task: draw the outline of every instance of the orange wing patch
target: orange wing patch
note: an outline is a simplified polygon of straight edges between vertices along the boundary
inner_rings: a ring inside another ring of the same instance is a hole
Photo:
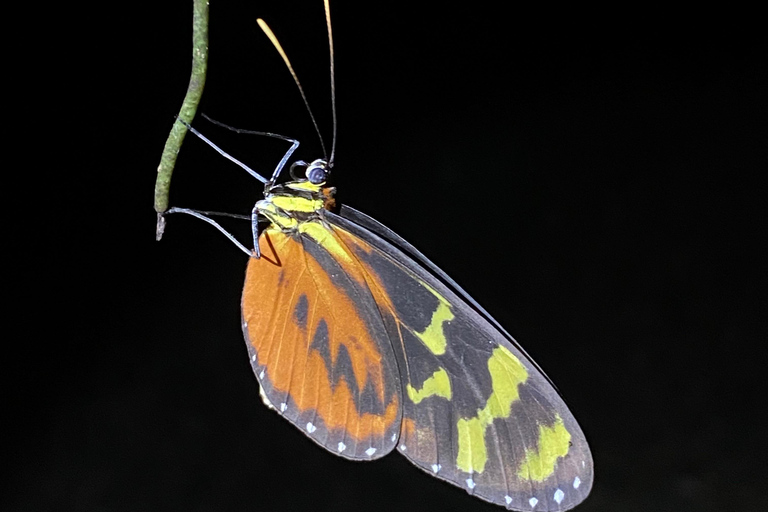
[[[355,260],[341,261],[299,235],[290,235],[271,228],[259,238],[263,258],[249,260],[242,302],[243,328],[248,342],[252,365],[267,398],[275,408],[317,442],[328,449],[350,458],[376,458],[390,451],[394,445],[401,418],[399,399],[401,391],[391,346],[370,290],[359,282],[360,268],[354,268]]]

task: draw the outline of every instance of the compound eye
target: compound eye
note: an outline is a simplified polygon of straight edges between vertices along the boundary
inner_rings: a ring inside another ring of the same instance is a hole
[[[307,168],[306,175],[307,180],[311,183],[315,185],[321,185],[325,183],[328,177],[329,172],[324,166],[316,165],[312,165]]]

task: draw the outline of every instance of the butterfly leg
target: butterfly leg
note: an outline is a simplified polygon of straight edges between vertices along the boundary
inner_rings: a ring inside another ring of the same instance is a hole
[[[258,259],[260,258],[259,233],[258,221],[259,219],[259,209],[258,204],[253,208],[251,215],[251,220],[252,232],[254,248],[253,252],[253,256]]]
[[[300,144],[299,141],[285,136],[268,132],[241,129],[230,126],[215,120],[204,114],[201,114],[205,119],[219,126],[235,132],[241,134],[257,135],[275,138],[291,143],[291,147],[287,150],[282,158],[278,163],[269,181],[269,183],[274,183],[277,179],[285,166],[290,157]],[[211,142],[194,131],[191,126],[187,125],[194,134],[200,136],[204,141],[210,145],[224,156],[239,165],[263,183],[267,183],[265,179],[228,155],[218,148]]]
[[[178,208],[174,207],[165,212],[166,214],[177,213],[182,213],[190,215],[206,222],[213,226],[223,234],[241,250],[249,256],[251,256],[251,251],[238,241],[232,234],[227,231],[218,223],[209,217],[211,215],[216,215],[227,216],[242,219],[250,218],[247,216],[232,214],[199,211],[185,208]]]
[[[224,157],[234,163],[254,177],[263,183],[267,183],[267,179],[263,177],[255,171],[223,150],[188,123],[187,123],[179,118],[177,119],[186,126],[188,130],[206,143]],[[285,158],[291,154],[289,152]],[[299,146],[297,142],[295,146]]]

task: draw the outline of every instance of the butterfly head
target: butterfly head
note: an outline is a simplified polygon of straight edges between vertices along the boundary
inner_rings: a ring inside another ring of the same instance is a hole
[[[325,186],[330,176],[331,166],[326,159],[316,159],[310,163],[300,160],[295,162],[291,165],[289,170],[292,181],[288,182],[283,185],[277,185],[273,182],[267,182],[265,186],[265,195],[269,194],[274,187],[287,186],[288,188],[306,190],[318,192]],[[303,167],[306,168],[302,176],[297,170]]]
[[[335,205],[334,196],[336,188],[327,186],[327,182],[329,178],[332,165],[326,159],[317,159],[309,163],[298,161],[294,162],[289,169],[292,180],[281,184],[275,184],[269,181],[265,186],[265,199],[274,202],[278,196],[290,199],[279,200],[281,208],[285,211],[309,211],[327,209],[332,209]],[[302,176],[299,169],[303,167],[305,168]]]

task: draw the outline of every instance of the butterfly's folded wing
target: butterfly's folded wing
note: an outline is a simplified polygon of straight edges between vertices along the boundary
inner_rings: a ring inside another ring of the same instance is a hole
[[[261,386],[263,395],[273,407],[317,443],[340,456],[357,460],[378,458],[392,450],[396,442],[401,421],[401,391],[395,357],[375,301],[359,274],[359,266],[329,252],[306,235],[290,235],[270,228],[260,237],[261,259],[250,258],[242,300],[242,322],[252,367]]]
[[[540,373],[545,376],[552,386],[557,389],[555,385],[537,364],[500,324],[457,283],[416,248],[392,230],[366,214],[346,205],[342,205],[339,212],[340,216],[369,231],[393,245],[405,255],[401,259],[408,267],[421,266],[420,272],[426,272],[438,279],[462,299],[513,344]]]
[[[417,466],[486,500],[516,510],[566,510],[578,505],[589,493],[593,478],[592,458],[583,433],[562,399],[546,377],[510,337],[491,324],[441,282],[397,248],[370,231],[339,216],[326,214],[336,236],[361,265],[390,337],[398,363],[403,394],[403,415],[398,450]]]

